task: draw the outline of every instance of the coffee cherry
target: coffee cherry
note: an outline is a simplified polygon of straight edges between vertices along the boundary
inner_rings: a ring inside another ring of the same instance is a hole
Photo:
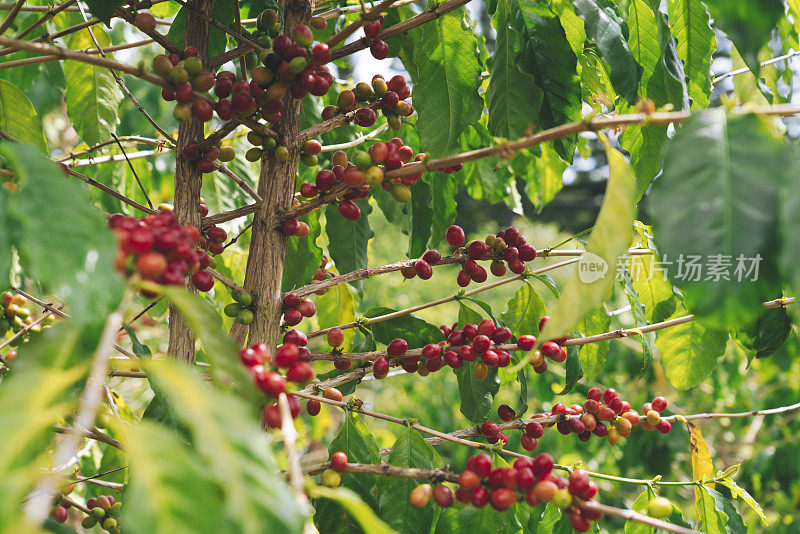
[[[409,501],[414,507],[421,508],[427,505],[433,495],[433,490],[430,484],[420,484],[412,490],[409,497]]]
[[[491,335],[492,341],[498,344],[501,344],[509,341],[512,336],[511,330],[507,327],[497,327]]]
[[[321,410],[321,403],[317,400],[312,399],[307,401],[306,405],[306,409],[307,413],[311,416],[315,416],[319,414]]]
[[[155,29],[156,25],[156,20],[151,13],[141,12],[135,16],[134,21],[134,25],[141,31],[145,33],[151,32]]]
[[[341,475],[337,471],[330,469],[326,469],[321,475],[320,481],[322,485],[333,488],[338,487],[341,483]]]
[[[388,374],[390,366],[389,360],[383,356],[379,356],[373,363],[373,374],[376,379],[380,379],[385,378]]]
[[[656,430],[657,430],[662,433],[665,434],[669,433],[671,429],[671,424],[670,422],[665,420],[660,420],[655,426]]]
[[[388,55],[389,50],[387,45],[384,41],[379,39],[374,39],[370,44],[370,51],[374,58],[380,60],[385,59]]]
[[[277,366],[281,368],[287,368],[298,359],[299,353],[299,349],[297,345],[290,343],[284,343],[278,347],[275,356],[274,361]]]
[[[364,30],[365,36],[369,39],[375,39],[380,31],[382,26],[382,21],[379,19],[364,24]]]
[[[66,521],[68,514],[67,509],[63,506],[59,505],[54,508],[53,513],[54,518],[57,522],[62,523]]]
[[[543,343],[540,349],[541,353],[546,357],[554,360],[559,357],[561,348],[558,344],[552,341],[548,341]]]
[[[497,423],[490,421],[488,421],[481,424],[479,428],[480,431],[483,436],[490,439],[497,437],[500,432],[500,429]]]
[[[536,337],[525,334],[527,335],[522,335],[518,337],[517,345],[519,349],[527,351],[532,349],[536,344]]]
[[[343,400],[343,396],[341,392],[337,389],[333,387],[328,387],[323,392],[323,397],[327,399],[341,402]]]
[[[332,347],[338,347],[342,345],[344,340],[344,333],[342,329],[337,327],[334,327],[329,330],[326,335],[328,344]]]
[[[603,393],[603,402],[607,404],[609,404],[613,398],[617,397],[618,395],[615,389],[611,388],[607,388]]]
[[[674,507],[671,501],[663,497],[656,497],[649,501],[647,508],[648,515],[657,519],[663,519],[670,516],[672,514]]]
[[[546,453],[542,453],[533,458],[533,464],[531,468],[533,470],[534,474],[541,478],[544,475],[551,472],[555,464],[552,456]]]
[[[622,437],[626,437],[630,435],[632,430],[632,426],[630,421],[624,417],[620,417],[615,421],[614,425],[617,430]]]
[[[646,413],[646,417],[647,423],[653,426],[657,425],[661,419],[660,413],[655,410],[651,410]]]
[[[592,387],[587,393],[587,399],[596,401],[600,401],[602,397],[602,395],[599,389],[595,387]]]
[[[512,490],[504,487],[500,487],[492,490],[490,496],[490,503],[494,509],[500,512],[507,510],[516,502],[516,495]]]
[[[289,326],[294,326],[298,324],[302,321],[303,317],[301,313],[298,310],[293,309],[285,311],[283,317],[285,323]]]
[[[613,445],[617,443],[621,437],[618,431],[614,426],[610,426],[607,431],[606,437],[609,443]]]
[[[437,505],[444,507],[449,507],[453,504],[455,500],[455,496],[453,492],[449,487],[440,484],[436,486],[433,490],[433,498]]]
[[[514,420],[516,418],[516,414],[514,410],[509,406],[504,404],[499,406],[497,412],[500,419],[507,422]]]
[[[396,357],[402,356],[407,351],[408,347],[407,342],[403,339],[398,338],[391,341],[387,347],[387,352],[389,356]]]
[[[467,470],[460,475],[459,480],[459,486],[466,490],[472,490],[480,485],[480,479],[479,475],[474,472],[475,471]]]
[[[348,461],[347,455],[343,452],[339,451],[334,453],[331,457],[331,467],[337,471],[341,471],[345,469],[347,465]]]
[[[250,369],[257,387],[266,394],[272,397],[277,397],[285,391],[285,378],[279,373],[271,372],[267,372],[263,365],[256,365]]]
[[[358,126],[365,127],[369,127],[375,124],[377,116],[374,110],[368,107],[364,107],[357,110],[355,114],[354,121]]]
[[[660,413],[666,409],[667,405],[667,399],[662,396],[658,396],[653,399],[652,404],[652,409]]]
[[[520,439],[521,445],[526,451],[534,451],[538,444],[537,439],[536,439],[526,434],[522,434]]]
[[[343,200],[338,204],[337,208],[340,214],[346,219],[352,221],[359,219],[361,215],[361,211],[358,205],[353,202],[349,200]]]
[[[534,421],[527,424],[525,428],[525,434],[531,438],[538,439],[542,437],[544,431],[544,427],[539,423]]]
[[[556,491],[552,497],[551,501],[554,505],[563,510],[571,506],[573,500],[572,496],[567,488],[561,488]]]
[[[208,292],[213,288],[214,284],[214,279],[212,275],[204,270],[200,270],[202,271],[198,271],[191,276],[191,281],[193,286],[200,291],[204,292]]]
[[[570,524],[575,531],[580,532],[588,532],[591,527],[591,521],[584,516],[583,516],[581,511],[577,509],[571,509],[569,516]]]
[[[430,279],[433,273],[432,269],[429,263],[424,260],[418,260],[414,265],[415,272],[421,279],[426,280]]]
[[[477,380],[482,380],[486,378],[488,374],[488,368],[486,364],[482,362],[477,362],[473,369],[473,377]]]
[[[300,361],[293,364],[287,369],[286,377],[289,381],[303,385],[309,383],[315,377],[315,372],[313,368],[309,363]]]

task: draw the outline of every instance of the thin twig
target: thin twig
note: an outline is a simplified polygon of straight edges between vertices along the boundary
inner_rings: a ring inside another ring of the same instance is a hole
[[[2,35],[13,23],[18,13],[25,2],[25,0],[18,0],[14,6],[11,9],[9,13],[4,20],[0,26],[0,35]]]
[[[78,8],[70,8],[77,0],[69,0],[55,8],[50,7],[50,9],[43,16],[39,18],[27,28],[25,29],[15,36],[17,39],[21,39],[39,26],[52,18],[60,12],[68,8],[76,12]]]
[[[378,135],[387,129],[388,129],[388,123],[383,123],[378,127],[367,133],[347,142],[336,144],[322,146],[321,152],[327,152],[339,150],[345,150],[357,146]]]
[[[379,4],[368,11],[362,13],[360,17],[355,21],[346,26],[329,38],[325,43],[331,48],[342,42],[360,28],[367,22],[377,19],[382,11],[393,4],[396,0],[382,0]]]
[[[0,63],[0,70],[10,68],[59,60],[59,57],[50,55],[51,56],[39,56],[23,59]],[[105,47],[99,50],[95,48],[84,49],[84,52],[91,54],[99,54],[101,50],[104,52],[111,52],[133,48],[153,43],[152,39]]]
[[[111,134],[121,151],[130,169],[133,174],[142,194],[144,195],[149,207],[153,210],[153,204],[136,171],[124,148],[119,140],[116,135],[112,132]],[[120,82],[121,85],[121,79]]]
[[[91,153],[110,145],[115,144],[116,140],[112,139],[97,144],[77,152],[71,152],[56,160],[60,162],[66,163],[77,158]],[[118,137],[119,141],[129,143],[149,144],[159,147],[169,146],[167,142],[163,140],[137,136],[125,136],[121,137]]]

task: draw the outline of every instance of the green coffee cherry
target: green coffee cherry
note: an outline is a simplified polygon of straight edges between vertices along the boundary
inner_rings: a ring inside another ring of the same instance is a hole
[[[234,298],[237,302],[239,304],[243,307],[247,307],[251,305],[253,300],[251,295],[247,292],[241,292],[234,296]]]
[[[224,312],[226,316],[231,317],[236,317],[241,312],[243,308],[240,304],[234,302],[229,304],[224,307]]]
[[[258,147],[253,147],[248,150],[245,154],[245,160],[252,162],[256,162],[260,160],[262,153],[262,149]]]
[[[242,309],[236,317],[236,319],[240,324],[247,325],[251,324],[253,322],[254,318],[252,311],[246,309]]]

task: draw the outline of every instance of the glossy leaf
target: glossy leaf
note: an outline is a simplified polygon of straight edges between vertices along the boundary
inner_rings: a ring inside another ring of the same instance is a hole
[[[425,534],[429,532],[436,506],[433,501],[420,510],[409,503],[409,495],[414,488],[425,481],[415,479],[387,476],[382,478],[378,508],[380,517],[391,527],[400,532]],[[387,459],[387,463],[395,466],[428,469],[441,468],[444,464],[443,460],[432,446],[414,429],[407,427],[400,432]]]
[[[396,338],[401,338],[407,341],[409,348],[419,348],[429,343],[434,343],[443,339],[443,335],[437,326],[427,322],[412,314],[408,314],[388,320],[377,322],[368,326],[372,332],[376,341],[387,345]],[[395,312],[396,310],[383,307],[375,307],[367,311],[365,316],[371,318]]]
[[[339,274],[345,274],[354,270],[368,267],[368,259],[367,250],[369,240],[375,236],[370,226],[368,218],[372,208],[367,199],[363,199],[355,203],[361,208],[361,217],[355,221],[346,220],[339,213],[336,205],[328,205],[325,211],[326,217],[325,230],[329,240],[328,251],[337,268]],[[363,281],[356,281],[351,284],[359,290],[363,285]]]
[[[536,124],[540,129],[550,128],[580,119],[581,113],[579,82],[576,75],[577,59],[570,46],[563,28],[554,13],[543,3],[530,0],[519,0],[515,2],[509,2],[509,23],[512,28],[521,34],[524,46],[517,60],[518,69],[533,76],[542,94],[542,101]],[[553,145],[558,154],[567,161],[572,161],[576,141],[573,136],[554,141]]]
[[[312,282],[313,277],[319,268],[322,260],[323,252],[316,242],[321,233],[321,226],[319,220],[319,211],[314,211],[298,219],[309,225],[310,233],[304,237],[293,236],[288,239],[282,286],[282,291],[286,292],[290,290]]]
[[[186,46],[185,41],[186,8],[182,6],[175,16],[172,24],[166,37],[182,49]],[[221,0],[212,0],[212,6],[209,15],[213,19],[227,27],[234,22],[234,3]],[[209,33],[208,54],[210,58],[224,53],[227,45],[228,35],[222,30],[212,25],[209,25]]]
[[[702,524],[702,531],[708,534],[743,534],[747,531],[738,513],[729,501],[714,489],[704,486],[697,486],[698,494],[695,504],[698,519]]]
[[[768,525],[767,518],[761,505],[743,488],[738,485],[735,481],[730,478],[725,478],[719,482],[728,488],[733,496],[741,499],[758,515],[764,526]]]
[[[124,0],[85,0],[93,16],[107,22],[113,15],[115,10],[120,7],[125,3]]]
[[[705,327],[701,322],[695,320],[657,331],[655,343],[660,353],[660,361],[669,382],[676,388],[685,390],[695,386],[707,378],[716,366],[718,358],[724,353],[727,340],[727,331]],[[678,305],[673,318],[684,316],[688,313],[683,305]]]
[[[769,41],[771,33],[784,13],[784,6],[781,0],[763,0],[759,1],[756,8],[736,0],[717,0],[707,4],[713,18],[715,27],[724,31],[736,47],[751,70],[757,74],[760,69],[758,53]]]
[[[538,324],[542,316],[546,315],[546,310],[542,298],[535,290],[531,283],[527,279],[515,293],[513,297],[508,301],[506,310],[500,317],[508,328],[509,327],[514,335],[518,337],[524,334],[539,336]]]
[[[584,47],[586,39],[586,34],[583,20],[576,14],[573,6],[571,0],[549,0],[551,10],[557,15],[564,30],[573,53],[578,57],[585,52]]]
[[[785,308],[777,308],[773,309],[763,310],[757,321],[755,348],[755,358],[764,358],[770,356],[779,350],[786,342],[792,331],[791,320]]]
[[[57,165],[44,157],[35,148],[26,145],[5,143],[0,146],[0,153],[7,158],[20,181],[20,192],[10,197],[8,217],[14,226],[13,242],[20,255],[21,263],[28,274],[53,291],[58,298],[69,305],[73,320],[85,324],[93,322],[101,325],[108,314],[118,306],[122,298],[123,282],[112,266],[117,248],[116,238],[107,227],[103,214],[91,205],[88,193],[83,184],[65,175]]]
[[[123,324],[123,327],[127,333],[131,340],[132,344],[132,349],[134,353],[141,358],[148,358],[152,356],[150,349],[145,345],[140,342],[133,328],[128,324]]]
[[[497,31],[495,51],[489,62],[489,84],[487,90],[488,128],[492,135],[508,138],[519,138],[533,125],[537,123],[543,95],[536,83],[536,78],[529,72],[522,71],[515,63],[525,44],[522,33],[512,25],[516,14],[508,12],[517,7],[516,1],[500,0],[493,18],[493,23]]]
[[[66,83],[65,98],[68,115],[78,135],[89,145],[94,145],[111,139],[111,134],[116,132],[116,128],[119,121],[119,111],[122,94],[111,71],[106,68],[77,61],[68,61],[63,66]],[[68,49],[86,49],[97,47],[88,31],[83,30],[73,34],[68,41]],[[96,25],[92,30],[95,36],[102,46],[110,46],[110,37]]]
[[[667,257],[662,259],[658,252],[652,238],[652,229],[638,222],[633,226],[637,236],[634,246],[650,249],[653,253],[646,255],[631,255],[629,267],[633,289],[636,293],[644,309],[643,313],[648,323],[654,323],[662,321],[674,313],[675,309],[675,299],[672,285],[669,281],[668,274],[670,265]]]
[[[629,245],[634,216],[634,180],[632,170],[623,155],[606,143],[606,153],[610,168],[610,174],[603,203],[586,247],[586,251],[578,262],[577,271],[571,275],[551,316],[545,331],[547,337],[558,337],[567,333],[589,312],[604,301],[612,286],[619,257],[626,252]]]
[[[409,247],[407,255],[410,258],[420,258],[426,249],[428,241],[431,239],[432,235],[433,210],[431,204],[431,188],[427,179],[424,177],[411,187],[411,229],[409,237]]]
[[[628,299],[635,322],[634,327],[639,328],[649,323],[645,316],[645,308],[633,283],[631,273],[625,269],[622,273],[624,281],[623,287]],[[642,342],[643,364],[640,376],[650,371],[652,367],[654,349],[654,333],[644,333],[639,336]]]
[[[610,341],[601,341],[580,346],[580,366],[587,381],[594,382],[601,371],[605,362],[610,346]],[[597,307],[584,317],[577,329],[585,336],[589,336],[604,333],[609,330],[611,321],[609,316],[603,307]],[[569,362],[567,362],[567,369],[569,369]]]
[[[47,153],[47,143],[44,136],[41,122],[33,106],[23,92],[10,82],[0,79],[0,129],[17,141],[35,146],[42,153]]]
[[[772,135],[766,120],[753,115],[727,115],[720,109],[697,114],[689,118],[667,145],[663,176],[654,183],[649,205],[660,251],[674,262],[670,274],[685,291],[687,306],[698,317],[707,318],[710,324],[729,327],[745,324],[756,319],[762,301],[773,298],[778,289],[771,281],[773,249],[771,245],[777,233],[778,187],[795,172],[784,144]],[[706,198],[710,201],[699,210],[695,203],[696,198]],[[691,269],[690,260],[699,268]]]
[[[711,90],[711,58],[716,48],[716,41],[713,30],[710,25],[710,17],[704,3],[691,0],[668,0],[668,13],[671,32],[677,41],[677,52],[683,63],[688,95],[692,100],[691,105],[692,109],[701,109],[707,107]]]
[[[458,151],[458,138],[467,126],[479,119],[484,103],[478,92],[483,67],[476,53],[477,43],[474,34],[462,21],[465,16],[464,8],[459,8],[423,25],[414,44],[413,59],[418,71],[418,77],[414,85],[412,95],[419,118],[416,124],[422,148],[429,156],[436,157],[450,154]]]
[[[616,11],[616,7],[607,0],[572,0],[578,15],[584,19],[587,37],[595,42],[599,56],[608,64],[610,71],[610,77],[616,91],[632,105],[637,101],[637,88],[641,73],[641,68],[636,62],[627,43],[628,29],[624,21]]]
[[[340,451],[346,454],[349,462],[373,464],[378,463],[380,459],[376,442],[365,423],[358,414],[348,411],[345,416],[345,420],[337,436],[330,444],[328,449],[329,455]],[[357,528],[348,518],[347,514],[338,503],[326,501],[316,503],[317,510],[314,516],[314,521],[320,532],[328,533],[333,532],[360,532]],[[380,478],[376,475],[347,473],[342,472],[342,485],[356,493],[370,509],[377,509],[377,490]]]

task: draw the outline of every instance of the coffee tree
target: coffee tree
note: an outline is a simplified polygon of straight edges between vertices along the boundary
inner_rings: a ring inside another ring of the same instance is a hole
[[[0,252],[0,291],[0,532],[381,532],[735,532],[798,528],[790,502],[797,499],[797,365],[791,309],[798,286],[798,185],[791,61],[800,28],[796,1],[493,0],[465,9],[468,2],[251,0],[22,1],[0,4]],[[520,227],[493,222],[499,204],[534,215],[555,198],[576,160],[594,161],[607,183],[593,226],[560,242],[541,242],[524,217]],[[737,484],[736,473],[757,448],[779,450],[779,468]],[[369,265],[379,244],[395,253],[394,263]],[[713,411],[709,390],[743,411]],[[492,296],[512,288],[504,313],[494,309]],[[364,399],[365,391],[393,408],[376,412]],[[613,380],[610,370],[626,357],[626,379]],[[461,413],[435,417],[424,403]],[[657,456],[666,474],[641,468]],[[670,464],[678,447],[687,453],[676,470]],[[378,294],[368,279],[381,280],[391,290]],[[724,443],[706,442],[697,423]],[[426,393],[406,402],[420,380]],[[635,501],[617,492],[634,488]]]

